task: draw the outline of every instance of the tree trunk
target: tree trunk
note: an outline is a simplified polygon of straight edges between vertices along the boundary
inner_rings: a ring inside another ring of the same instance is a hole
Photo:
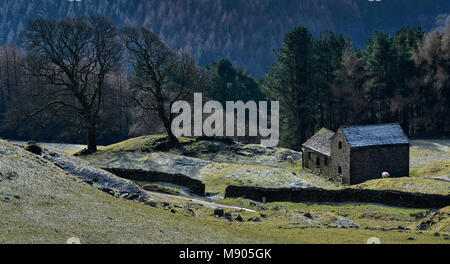
[[[171,130],[171,129],[170,125],[169,128],[166,128],[167,133],[168,137],[168,141],[170,144],[171,145],[178,145],[179,143],[178,139],[173,134]]]
[[[179,142],[177,138],[173,134],[171,130],[172,117],[170,111],[169,113],[169,117],[166,116],[164,105],[164,100],[160,90],[158,90],[157,93],[157,112],[159,116],[161,121],[162,121],[166,131],[168,137],[168,141],[169,145],[174,146],[179,144]]]
[[[164,127],[165,127],[168,138],[169,145],[174,146],[178,145],[179,143],[179,142],[176,136],[172,134],[171,127],[172,119],[171,117],[167,118],[167,117],[160,115],[162,116],[160,116],[163,121]]]
[[[93,123],[89,124],[89,126],[87,130],[87,148],[88,152],[92,153],[97,151],[96,134],[96,126],[94,121]]]

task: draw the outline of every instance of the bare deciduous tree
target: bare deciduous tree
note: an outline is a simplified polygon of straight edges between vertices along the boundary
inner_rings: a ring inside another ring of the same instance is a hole
[[[97,149],[96,136],[97,117],[101,107],[104,80],[106,75],[118,69],[120,65],[122,46],[115,25],[107,18],[103,16],[93,15],[88,17],[74,18],[65,18],[60,20],[44,19],[38,19],[30,21],[25,29],[21,34],[21,42],[27,53],[25,67],[28,73],[41,79],[47,88],[54,89],[48,103],[31,114],[36,114],[46,110],[52,110],[48,122],[52,121],[58,111],[69,108],[78,116],[80,131],[87,132],[87,150],[94,153]]]
[[[206,85],[208,78],[207,72],[199,67],[191,56],[183,52],[178,53],[170,50],[161,40],[156,34],[149,30],[144,28],[127,27],[122,29],[121,36],[130,56],[130,60],[134,68],[134,75],[132,79],[132,85],[136,90],[135,96],[133,96],[134,101],[142,108],[153,112],[157,115],[163,124],[168,136],[169,143],[177,145],[178,141],[171,131],[171,124],[174,116],[170,111],[171,106],[176,100],[185,99],[194,91],[199,91]]]
[[[425,114],[421,125],[425,128],[425,132],[434,131],[448,131],[450,124],[450,120],[447,115],[450,110],[450,62],[449,58],[450,50],[450,26],[448,26],[442,35],[438,31],[433,30],[426,34],[424,38],[411,53],[415,63],[417,71],[417,77],[412,84],[416,96],[415,100],[417,105],[421,108],[420,112]]]

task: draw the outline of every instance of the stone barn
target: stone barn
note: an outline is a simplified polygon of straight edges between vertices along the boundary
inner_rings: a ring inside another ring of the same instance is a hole
[[[409,175],[409,141],[399,124],[381,124],[379,125],[351,126],[341,127],[334,133],[323,128],[307,141],[303,145],[303,159],[307,161],[303,163],[303,167],[328,175],[345,184],[357,184],[372,179],[381,178],[382,172],[388,172],[391,177],[401,177]],[[329,157],[326,168],[317,159],[320,156],[320,158]],[[316,162],[320,167],[313,165],[309,160],[309,156],[316,158]],[[315,142],[316,146],[312,147],[311,142]],[[323,131],[326,131],[326,136],[319,136],[324,134]],[[321,141],[316,139],[321,137]],[[322,145],[317,148],[317,144]],[[325,141],[326,137],[330,140]]]
[[[302,159],[302,164],[303,168],[306,168],[324,175],[329,175],[329,171],[331,156],[331,139],[334,134],[335,133],[325,128],[322,128],[303,144],[302,147],[303,154]]]

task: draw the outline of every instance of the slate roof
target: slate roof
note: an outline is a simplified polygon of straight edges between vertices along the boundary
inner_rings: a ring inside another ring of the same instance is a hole
[[[334,134],[335,133],[325,128],[322,128],[310,138],[303,144],[303,146],[311,149],[324,155],[329,156],[330,156],[331,150],[331,138]]]
[[[408,138],[405,134],[400,125],[395,123],[389,124],[372,125],[358,126],[353,126],[343,127],[342,130],[351,148],[369,146],[382,145],[401,144],[405,144],[409,143]]]

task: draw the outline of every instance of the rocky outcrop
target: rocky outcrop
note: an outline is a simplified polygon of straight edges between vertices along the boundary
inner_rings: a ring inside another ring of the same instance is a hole
[[[423,230],[436,231],[450,233],[450,206],[437,210],[431,210],[426,212],[411,214],[413,216],[421,220],[416,227],[417,230]]]
[[[196,178],[198,170],[212,163],[210,161],[163,152],[154,152],[150,153],[136,152],[109,152],[101,152],[86,156],[81,157],[93,165],[102,168],[117,168],[134,170],[157,171],[164,173],[175,174],[181,174]]]
[[[136,197],[143,199],[148,196],[146,192],[140,188],[130,180],[123,179],[113,174],[101,169],[99,169],[80,159],[63,153],[45,149],[42,155],[42,159],[49,161],[67,173],[75,176],[90,184],[95,184],[99,186],[101,190],[111,194],[114,192],[116,196],[124,195],[127,197]]]

